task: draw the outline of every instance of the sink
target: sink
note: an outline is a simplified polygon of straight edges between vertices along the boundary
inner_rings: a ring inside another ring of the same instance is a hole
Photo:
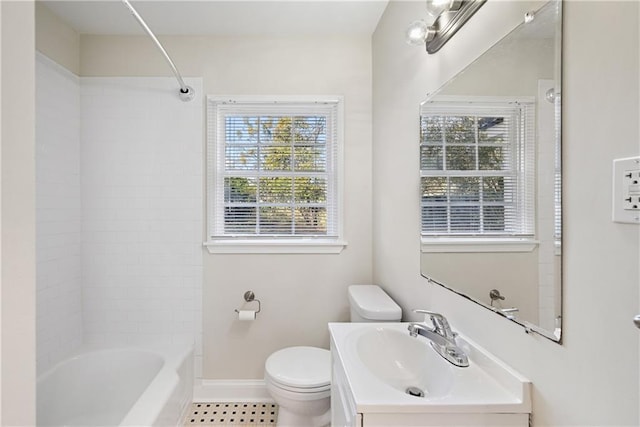
[[[440,356],[431,346],[429,340],[422,336],[411,337],[407,329],[409,323],[329,323],[334,371],[334,382],[349,396],[357,413],[380,414],[436,414],[508,414],[519,419],[527,419],[531,411],[530,382],[507,365],[462,334],[456,338],[458,345],[469,358],[469,367],[456,367]]]
[[[357,331],[351,339],[355,339],[357,356],[364,366],[378,379],[396,390],[414,397],[435,397],[445,395],[451,391],[454,382],[455,368],[433,350],[426,339],[422,337],[410,337],[408,332],[386,327],[372,327],[362,331]]]

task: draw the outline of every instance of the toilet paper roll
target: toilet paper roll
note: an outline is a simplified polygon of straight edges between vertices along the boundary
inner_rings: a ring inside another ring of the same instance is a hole
[[[238,319],[241,321],[251,321],[255,320],[256,316],[256,311],[252,310],[239,310],[238,313]]]

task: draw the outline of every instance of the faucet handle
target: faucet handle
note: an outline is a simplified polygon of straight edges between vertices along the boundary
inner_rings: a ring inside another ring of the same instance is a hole
[[[412,312],[421,314],[425,314],[423,322],[426,323],[427,323],[428,319],[428,316],[431,312],[427,310],[421,309],[412,309]],[[639,327],[640,329],[640,326]]]
[[[443,317],[441,314],[431,311],[423,309],[414,309],[412,310],[414,313],[425,314],[425,323],[429,318],[438,317]]]
[[[423,309],[414,309],[412,310],[414,313],[425,314],[425,322],[426,322],[428,318],[432,319],[444,319],[444,317],[442,314],[435,312]]]
[[[412,311],[416,313],[425,314],[425,323],[428,315],[432,323],[435,332],[448,339],[454,339],[456,335],[452,332],[449,324],[446,318],[442,314],[435,312],[427,310],[421,309],[413,309]]]

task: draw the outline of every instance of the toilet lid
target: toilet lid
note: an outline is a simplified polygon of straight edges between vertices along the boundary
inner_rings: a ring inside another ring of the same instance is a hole
[[[265,370],[269,377],[276,382],[286,386],[298,388],[317,388],[326,386],[330,384],[331,372],[330,352],[328,350],[312,347],[290,347],[277,351],[269,356],[265,364]]]

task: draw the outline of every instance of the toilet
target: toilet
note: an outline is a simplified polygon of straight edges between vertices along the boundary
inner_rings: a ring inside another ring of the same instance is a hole
[[[327,427],[331,421],[330,401],[331,383],[331,358],[329,350],[305,346],[296,346],[281,349],[271,354],[265,362],[265,381],[268,392],[279,406],[277,427]],[[348,291],[350,310],[350,318],[352,322],[378,322],[401,321],[401,308],[377,285],[350,285]]]
[[[402,315],[401,309],[378,285],[351,285],[348,289],[348,294],[350,309],[350,322],[400,322]]]

